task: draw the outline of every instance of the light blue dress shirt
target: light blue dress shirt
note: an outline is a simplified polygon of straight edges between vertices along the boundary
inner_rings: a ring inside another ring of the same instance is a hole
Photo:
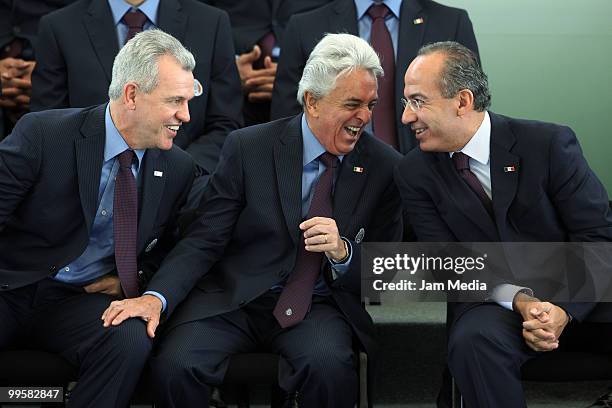
[[[400,18],[400,12],[402,0],[385,0],[381,1],[365,0],[355,0],[357,12],[358,28],[360,37],[369,43],[372,23],[372,19],[367,13],[367,11],[372,4],[383,3],[392,11],[385,17],[385,24],[391,36],[395,57],[397,59],[398,42]]]
[[[105,136],[104,161],[100,178],[96,213],[91,230],[88,244],[82,255],[72,262],[60,269],[55,278],[60,281],[83,286],[108,273],[115,269],[114,251],[113,212],[113,207],[115,180],[119,166],[117,155],[130,148],[116,129],[110,115],[108,104],[105,111]],[[138,161],[132,164],[132,172],[138,181],[138,171],[146,150],[134,150]]]
[[[128,32],[128,27],[121,20],[125,13],[133,8],[138,9],[146,15],[148,19],[143,26],[143,30],[147,30],[156,27],[157,23],[157,18],[159,3],[160,0],[145,0],[140,6],[136,7],[132,6],[124,0],[108,0],[111,10],[118,37],[118,43],[121,47],[125,44]]]

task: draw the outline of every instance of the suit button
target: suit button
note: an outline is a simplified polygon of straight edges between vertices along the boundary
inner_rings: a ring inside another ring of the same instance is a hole
[[[141,270],[138,271],[138,276],[141,277],[144,275],[144,272]]]
[[[8,290],[9,289],[9,285],[7,284],[1,284],[0,287],[0,289],[4,290]]]

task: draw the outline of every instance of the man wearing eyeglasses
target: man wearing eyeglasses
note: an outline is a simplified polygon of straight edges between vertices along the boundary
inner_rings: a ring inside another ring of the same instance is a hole
[[[561,125],[509,118],[487,111],[491,100],[486,76],[472,51],[455,42],[442,42],[423,47],[405,74],[403,123],[410,126],[420,146],[403,158],[396,170],[395,177],[408,218],[419,241],[446,242],[566,242],[612,241],[612,217],[606,191],[588,165],[572,130]],[[505,284],[494,287],[492,303],[452,303],[448,345],[450,370],[468,407],[526,407],[520,380],[522,363],[574,342],[609,352],[610,325],[592,321],[612,322],[612,315],[604,303],[573,303],[555,304],[539,300],[528,288]],[[586,337],[595,326],[602,336]]]

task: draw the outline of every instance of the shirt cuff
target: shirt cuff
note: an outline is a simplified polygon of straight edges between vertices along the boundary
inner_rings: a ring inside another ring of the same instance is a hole
[[[161,294],[155,291],[147,291],[142,294],[144,295],[152,295],[158,298],[162,303],[162,313],[166,310],[167,304],[167,302],[164,296]]]
[[[513,311],[513,306],[512,308],[514,297],[520,292],[524,293],[530,296],[534,296],[533,290],[529,288],[524,287],[511,284],[502,284],[497,286],[493,289],[493,293],[490,300],[492,300],[504,308]]]
[[[335,280],[339,277],[343,275],[348,270],[350,263],[352,259],[352,253],[353,255],[352,246],[350,241],[343,237],[340,238],[345,242],[348,251],[348,255],[344,261],[345,262],[338,263],[334,262],[329,256],[328,259],[331,265],[331,271],[332,279]]]

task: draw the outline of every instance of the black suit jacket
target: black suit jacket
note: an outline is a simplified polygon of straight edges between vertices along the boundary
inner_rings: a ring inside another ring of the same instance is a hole
[[[56,273],[58,269],[79,257],[88,245],[90,232],[96,212],[105,141],[104,104],[90,109],[65,109],[26,114],[17,124],[12,134],[0,143],[0,280],[0,290],[11,290],[37,281]],[[141,263],[157,262],[168,242],[161,242],[150,252],[152,241],[167,239],[172,231],[175,217],[184,200],[193,180],[194,162],[190,156],[177,147],[167,151],[147,149],[139,173],[139,209],[137,249]],[[155,270],[148,270],[141,275],[141,286],[145,286],[147,277]],[[154,171],[162,171],[163,177],[153,176]]]
[[[236,52],[240,54],[251,51],[254,45],[266,34],[272,30],[279,45],[282,40],[285,27],[291,15],[318,8],[331,0],[200,0],[206,3],[226,11],[229,15],[232,27]]]
[[[326,33],[348,33],[358,36],[357,11],[353,0],[337,0],[332,3],[313,11],[296,15],[291,18],[286,28],[273,92],[271,116],[274,119],[299,113],[302,109],[296,99],[298,84],[308,57],[315,46]],[[406,153],[418,144],[410,128],[401,124],[402,107],[399,101],[403,94],[404,74],[421,46],[432,42],[451,40],[459,42],[478,54],[478,49],[471,22],[465,10],[444,6],[429,0],[404,0],[401,5],[395,80],[396,106],[396,122],[400,153]],[[417,19],[422,19],[422,23],[416,24]]]
[[[211,173],[216,165],[226,134],[242,125],[241,104],[242,97],[232,41],[229,19],[224,12],[194,0],[161,0],[158,12],[158,27],[177,38],[188,49],[192,52],[196,60],[194,75],[203,85],[204,94],[189,101],[191,122],[182,126],[175,140],[176,144],[193,155],[199,165]],[[74,4],[44,17],[40,20],[39,43],[37,50],[37,64],[32,77],[33,89],[31,106],[33,111],[53,108],[72,107],[83,107],[103,103],[108,100],[108,87],[111,81],[113,61],[119,49],[118,39],[108,2],[103,0],[81,0]]]
[[[294,268],[299,245],[304,245],[298,225],[302,222],[301,205],[302,150],[301,115],[239,130],[229,135],[218,166],[200,207],[201,216],[165,260],[158,274],[153,278],[150,288],[164,294],[168,301],[168,312],[176,310],[169,323],[170,327],[185,322],[216,315],[236,309],[258,297],[287,278]],[[333,205],[333,215],[342,236],[353,241],[362,227],[367,241],[395,241],[401,239],[402,225],[399,198],[392,176],[393,166],[401,156],[387,145],[364,133],[352,152],[344,158],[336,181]],[[353,256],[349,270],[335,281],[331,281],[329,274],[325,275],[334,299],[368,352],[375,350],[372,320],[360,304],[360,245],[352,241]],[[354,167],[363,167],[363,173],[354,172]]]
[[[448,242],[567,242],[612,241],[612,214],[605,189],[587,164],[575,135],[568,127],[548,123],[508,118],[490,112],[491,124],[490,163],[494,220],[489,215],[477,197],[457,173],[448,153],[426,153],[416,148],[403,158],[397,169],[395,178],[403,201],[403,207],[419,241]],[[596,304],[575,303],[563,305],[576,319],[585,320]],[[457,318],[467,305],[463,304],[454,312]],[[514,166],[518,170],[511,172],[503,171],[507,166]],[[612,322],[612,314],[607,317]]]

